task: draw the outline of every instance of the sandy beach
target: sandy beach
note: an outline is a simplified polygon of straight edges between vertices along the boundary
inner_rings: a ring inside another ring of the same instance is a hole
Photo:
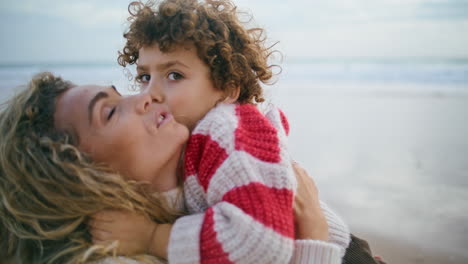
[[[305,65],[289,71],[285,66],[285,72],[275,85],[267,89],[269,98],[283,109],[289,118],[291,127],[290,146],[293,158],[302,164],[316,181],[322,199],[338,212],[349,225],[352,232],[369,241],[374,253],[383,257],[388,263],[405,264],[468,263],[468,172],[468,81],[455,84],[409,82],[376,80],[356,82],[330,80],[340,77],[334,70],[343,66],[337,66],[310,81],[308,73],[324,69],[320,64],[313,67]],[[128,79],[118,66],[81,66],[59,67],[4,68],[0,70],[0,98],[2,102],[14,93],[12,87],[25,82],[37,71],[49,70],[77,83],[115,84],[122,92],[128,88]],[[316,80],[328,75],[328,80]]]
[[[388,237],[375,235],[373,234],[356,232],[356,235],[367,239],[372,248],[372,251],[377,255],[382,256],[387,263],[398,264],[443,264],[447,263],[454,264],[463,264],[467,263],[467,259],[466,255],[447,252],[447,251],[424,247],[423,243],[411,243],[401,240],[389,240]]]
[[[21,85],[26,85],[36,73],[47,71],[78,84],[114,85],[121,94],[136,93],[134,78],[137,65],[120,66],[117,61],[119,54],[135,59],[145,74],[158,73],[150,79],[169,77],[172,70],[180,73],[183,78],[167,82],[150,82],[172,90],[172,82],[198,77],[195,71],[178,63],[167,63],[164,73],[144,61],[142,52],[135,57],[132,47],[144,47],[158,43],[169,50],[172,37],[191,53],[191,38],[198,55],[206,54],[218,56],[200,59],[224,64],[224,60],[244,60],[238,53],[245,55],[250,66],[263,67],[252,48],[260,43],[262,51],[259,58],[266,54],[274,74],[272,86],[266,85],[266,100],[279,106],[290,120],[289,143],[291,158],[301,164],[316,182],[321,200],[327,203],[349,226],[352,233],[368,241],[374,254],[383,257],[387,264],[468,264],[468,0],[374,0],[258,1],[236,0],[211,3],[213,10],[205,7],[210,17],[205,21],[204,12],[188,11],[179,15],[178,4],[168,3],[168,12],[158,4],[164,0],[153,1],[156,17],[145,22],[150,13],[127,0],[98,1],[30,0],[0,1],[0,51],[0,111]],[[255,38],[243,44],[246,34],[237,37],[239,22]],[[235,6],[237,18],[223,13]],[[231,49],[234,53],[222,59],[217,52],[227,54]],[[163,18],[176,23],[168,25]],[[142,34],[134,33],[141,26]],[[224,42],[227,35],[230,45]],[[144,43],[132,43],[142,39]],[[228,21],[217,20],[229,17]]]
[[[468,230],[468,131],[468,95],[466,87],[374,83],[370,84],[330,83],[305,83],[285,81],[271,92],[290,118],[291,126],[290,142],[293,155],[313,176],[319,188],[321,197],[341,214],[355,234],[369,240],[374,253],[381,256],[389,263],[468,263],[468,239],[466,235]]]

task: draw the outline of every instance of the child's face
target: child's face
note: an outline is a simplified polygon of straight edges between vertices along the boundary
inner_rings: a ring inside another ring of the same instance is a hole
[[[224,93],[220,90],[216,89],[210,77],[210,71],[207,65],[198,57],[194,46],[185,47],[181,47],[167,53],[162,53],[157,44],[144,47],[139,50],[139,57],[137,64],[138,79],[141,83],[143,92],[147,90],[160,100],[166,102],[177,121],[185,125],[192,130],[200,119],[223,98]]]

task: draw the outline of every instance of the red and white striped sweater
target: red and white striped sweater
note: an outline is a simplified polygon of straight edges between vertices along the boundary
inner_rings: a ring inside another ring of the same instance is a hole
[[[288,263],[293,255],[294,244],[293,198],[296,185],[286,143],[289,126],[285,117],[277,108],[263,116],[254,105],[221,104],[213,109],[197,124],[187,145],[185,156],[185,170],[184,189],[186,205],[192,214],[178,219],[172,229],[168,252],[169,263]],[[331,249],[330,255],[340,251]]]

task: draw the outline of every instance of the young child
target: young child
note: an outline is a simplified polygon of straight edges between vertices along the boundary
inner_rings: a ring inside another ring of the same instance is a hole
[[[193,132],[187,145],[184,158],[183,184],[186,206],[191,215],[180,218],[172,225],[160,225],[145,221],[139,221],[137,217],[118,218],[110,228],[114,236],[107,237],[121,240],[121,249],[125,254],[126,237],[119,235],[120,226],[149,230],[148,237],[132,238],[150,242],[148,246],[132,252],[148,252],[168,259],[170,263],[288,263],[294,255],[295,263],[299,263],[303,254],[306,262],[319,263],[339,263],[349,240],[349,233],[345,225],[332,212],[325,208],[329,226],[329,243],[317,240],[296,243],[296,251],[294,239],[293,201],[296,184],[287,150],[286,138],[289,128],[286,118],[278,109],[273,108],[264,115],[253,104],[264,101],[260,82],[266,82],[273,76],[268,61],[271,51],[265,47],[262,29],[247,29],[239,22],[235,6],[228,1],[165,0],[155,8],[138,4],[131,4],[130,30],[124,35],[128,42],[119,57],[120,65],[137,64],[138,78],[142,88],[150,90],[158,101],[167,103],[176,120],[184,124]]]

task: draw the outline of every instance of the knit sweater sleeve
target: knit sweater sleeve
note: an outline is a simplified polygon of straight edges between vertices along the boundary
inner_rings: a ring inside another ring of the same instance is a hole
[[[340,264],[350,242],[350,233],[349,229],[339,216],[334,213],[325,203],[321,201],[320,204],[327,221],[329,228],[329,238],[328,242],[315,240],[296,240],[294,253],[292,258],[290,264],[305,264],[309,263],[324,264]]]
[[[277,128],[252,105],[221,105],[210,111],[194,130],[187,146],[185,158],[186,175],[184,184],[185,200],[190,211],[199,213],[177,219],[172,229],[168,253],[169,263],[288,263],[292,255],[294,246],[293,198],[296,183],[286,150],[285,133]]]
[[[340,217],[326,204],[322,201],[320,201],[320,205],[325,216],[329,227],[329,242],[339,246],[340,250],[340,256],[343,257],[348,246],[350,242],[350,231],[348,227],[344,222],[341,217]]]

